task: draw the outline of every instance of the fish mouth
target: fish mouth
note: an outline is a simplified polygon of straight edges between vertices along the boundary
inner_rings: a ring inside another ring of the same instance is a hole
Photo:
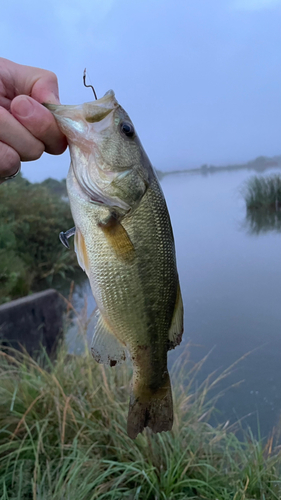
[[[110,113],[119,106],[113,91],[109,90],[102,98],[79,105],[60,105],[48,103],[42,103],[42,105],[48,109],[55,117],[63,133],[68,137],[74,132],[82,135],[87,129],[87,123],[96,123],[101,121]]]
[[[52,113],[56,120],[60,129],[66,136],[69,142],[70,152],[74,146],[83,147],[83,151],[88,155],[90,154],[94,144],[93,134],[101,132],[105,128],[107,128],[112,118],[112,114],[119,105],[112,90],[110,90],[101,98],[97,100],[79,105],[59,105],[46,103],[42,104]],[[126,212],[130,211],[130,206],[125,202],[117,197],[111,196],[105,190],[101,189],[92,177],[88,169],[79,172],[75,166],[75,161],[72,166],[76,179],[82,190],[88,197],[91,202],[98,204],[121,209]]]

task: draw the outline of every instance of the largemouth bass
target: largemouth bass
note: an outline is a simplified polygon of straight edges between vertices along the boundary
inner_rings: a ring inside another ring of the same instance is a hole
[[[128,436],[135,438],[147,425],[154,432],[169,431],[173,426],[173,409],[171,387],[167,364],[167,351],[180,343],[183,330],[183,307],[176,263],[173,233],[165,199],[154,171],[135,131],[132,121],[116,100],[113,91],[108,91],[104,97],[92,102],[74,106],[56,105],[46,105],[56,119],[61,130],[67,137],[70,151],[71,163],[67,179],[67,186],[72,214],[75,224],[75,249],[79,263],[88,276],[97,306],[91,352],[96,361],[113,366],[122,362],[129,354],[133,367],[133,378],[127,425]]]

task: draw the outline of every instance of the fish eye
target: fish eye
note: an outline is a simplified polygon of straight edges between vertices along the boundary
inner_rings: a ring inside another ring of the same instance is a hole
[[[128,137],[133,137],[135,133],[134,128],[132,124],[128,122],[122,122],[121,125],[121,131]]]

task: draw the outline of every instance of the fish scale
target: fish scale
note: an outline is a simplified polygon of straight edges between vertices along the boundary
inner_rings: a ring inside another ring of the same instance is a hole
[[[155,432],[171,430],[173,419],[172,395],[167,365],[167,351],[180,343],[183,329],[183,309],[178,277],[172,228],[164,196],[154,171],[127,114],[116,100],[111,90],[102,99],[79,106],[49,106],[62,130],[67,136],[70,148],[71,164],[67,179],[67,186],[75,227],[75,249],[79,263],[88,276],[97,306],[94,321],[92,353],[96,361],[113,365],[123,362],[128,353],[133,365],[133,377],[127,428],[129,436],[133,438],[147,425]]]
[[[97,297],[97,304],[100,310],[106,311],[107,322],[111,325],[117,336],[127,345],[131,345],[131,335],[135,340],[135,334],[131,329],[132,322],[137,330],[137,343],[142,346],[147,340],[147,320],[153,331],[154,336],[159,329],[159,334],[167,342],[169,325],[166,316],[167,307],[172,304],[171,298],[174,294],[172,306],[173,311],[175,301],[177,282],[177,275],[173,265],[174,261],[172,239],[170,234],[163,234],[163,228],[167,228],[167,224],[163,224],[165,217],[165,207],[157,212],[157,217],[153,217],[152,204],[162,200],[158,194],[159,188],[155,180],[134,214],[122,222],[136,249],[136,255],[133,263],[129,264],[115,259],[114,251],[110,246],[101,230],[96,226],[96,232],[92,229],[94,217],[99,222],[100,216],[99,212],[100,207],[92,205],[92,213],[90,218],[86,218],[77,224],[83,234],[88,252],[90,267],[89,277],[94,297]],[[152,219],[154,240],[152,245],[151,238],[151,229],[149,219]],[[140,230],[141,225],[145,230]],[[157,245],[160,240],[162,245]],[[118,282],[116,276],[120,277]]]

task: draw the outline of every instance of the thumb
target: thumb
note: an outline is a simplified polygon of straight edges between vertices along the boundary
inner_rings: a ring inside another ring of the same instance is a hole
[[[37,139],[44,143],[46,152],[57,155],[62,153],[66,149],[67,143],[65,136],[61,133],[53,116],[47,109],[34,99],[28,96],[20,95],[13,99],[11,106],[11,112],[16,119]],[[40,92],[39,88],[39,94],[45,99],[47,98],[48,102],[59,102],[58,97],[57,100],[52,92]]]

